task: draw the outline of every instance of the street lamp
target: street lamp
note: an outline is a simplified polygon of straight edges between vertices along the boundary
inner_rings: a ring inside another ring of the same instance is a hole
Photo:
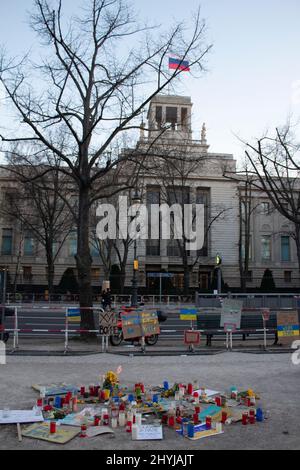
[[[138,282],[137,275],[139,267],[138,265],[137,254],[137,240],[135,237],[134,242],[134,255],[133,268],[132,289],[131,306],[136,308],[138,305]],[[139,194],[137,189],[136,189],[134,194],[132,197],[132,203],[135,204],[140,204],[141,202],[141,198]]]

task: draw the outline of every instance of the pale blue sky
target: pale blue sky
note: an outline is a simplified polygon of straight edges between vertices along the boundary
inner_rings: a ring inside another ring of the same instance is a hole
[[[193,125],[195,138],[199,138],[201,123],[206,121],[208,132],[208,141],[211,146],[211,151],[218,152],[234,153],[236,158],[242,155],[242,148],[234,133],[247,140],[258,137],[267,129],[271,129],[284,123],[291,113],[294,120],[298,120],[300,115],[300,80],[300,62],[299,58],[300,30],[299,26],[300,10],[300,0],[292,0],[201,0],[202,14],[206,19],[208,24],[208,40],[214,42],[214,48],[208,59],[209,72],[201,79],[195,79],[185,74],[182,92],[193,97],[194,108]],[[34,46],[35,36],[26,23],[26,10],[30,10],[32,4],[31,0],[0,0],[0,44],[5,44],[7,49],[13,54],[21,53]],[[142,17],[166,26],[174,19],[188,18],[191,12],[199,5],[199,1],[189,0],[136,0],[132,1]],[[84,0],[62,0],[68,9],[72,10],[74,4]]]

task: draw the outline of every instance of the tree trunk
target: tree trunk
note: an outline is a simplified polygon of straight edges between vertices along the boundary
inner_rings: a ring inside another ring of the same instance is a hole
[[[79,294],[79,299],[81,311],[81,329],[90,330],[94,330],[95,328],[93,312],[92,310],[85,310],[93,307],[91,279],[91,274],[92,258],[90,252],[90,219],[89,188],[82,184],[79,189],[78,227],[77,228],[77,248],[76,261],[78,274]],[[91,334],[83,333],[83,337],[91,336]]]

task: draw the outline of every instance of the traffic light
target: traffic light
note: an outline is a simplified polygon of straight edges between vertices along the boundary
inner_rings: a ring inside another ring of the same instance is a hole
[[[220,255],[218,253],[216,256],[216,266],[220,266],[222,263],[222,259]]]
[[[133,265],[134,270],[137,271],[139,268],[139,263],[137,259],[135,259]]]

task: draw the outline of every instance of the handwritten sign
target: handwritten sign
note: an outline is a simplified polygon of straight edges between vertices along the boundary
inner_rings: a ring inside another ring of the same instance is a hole
[[[142,332],[140,316],[140,312],[136,311],[132,311],[134,312],[122,312],[121,315],[122,324],[122,328],[124,339],[138,338],[142,336]]]
[[[243,304],[243,302],[238,300],[232,299],[225,299],[222,303],[221,321],[220,325],[221,327],[225,327],[225,323],[227,325],[231,325],[231,332],[233,327],[235,328],[233,329],[239,329],[241,325],[241,315]]]
[[[21,424],[26,423],[30,423],[43,422],[44,420],[43,415],[39,412],[37,413],[36,411],[32,410],[11,410],[4,412],[0,409],[0,424],[15,424],[19,423]]]
[[[187,345],[200,345],[200,331],[194,330],[185,330],[184,335],[184,344]]]
[[[112,311],[108,312],[100,312],[99,315],[99,329],[100,335],[107,336],[109,336],[115,334],[115,329],[117,325],[117,320],[116,313]]]
[[[148,425],[142,425],[137,428],[137,431],[136,440],[162,440],[163,438],[163,431],[162,426]]]
[[[262,309],[262,317],[264,322],[269,321],[270,317],[270,309]]]
[[[299,337],[300,333],[299,332],[299,320],[297,311],[291,311],[287,312],[277,312],[277,324],[278,336],[281,342],[285,342],[289,343],[291,342],[291,338],[295,339],[295,337]]]
[[[159,324],[157,314],[154,312],[150,313],[138,311],[134,311],[130,312],[122,312],[121,315],[122,324],[122,328],[124,339],[138,338],[144,336],[149,336],[161,333],[160,332]]]
[[[141,314],[141,322],[142,332],[144,336],[148,336],[155,335],[160,333],[160,329],[157,314],[156,312],[149,313],[143,312]]]

